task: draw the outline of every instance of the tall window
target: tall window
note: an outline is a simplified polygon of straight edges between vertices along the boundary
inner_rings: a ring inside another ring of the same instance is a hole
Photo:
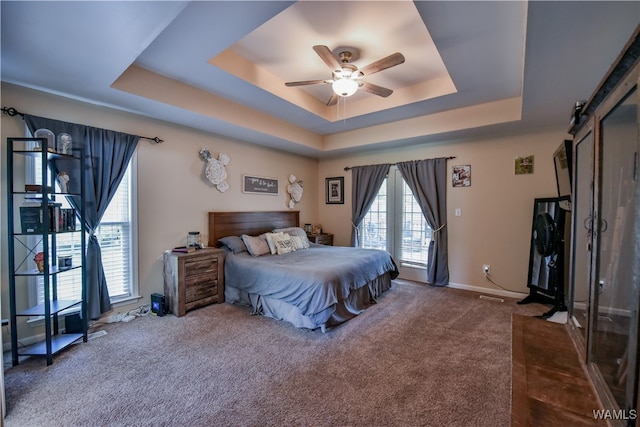
[[[364,218],[359,227],[359,235],[363,237],[359,239],[361,247],[385,250],[389,250],[387,235],[388,235],[387,204],[387,188],[388,178],[385,178],[378,193],[375,198],[373,203]]]
[[[403,267],[426,267],[428,254],[429,244],[431,240],[431,229],[427,224],[416,200],[397,168],[392,166],[388,176],[383,183],[372,205],[359,227],[361,247],[387,250]]]
[[[134,228],[135,208],[135,184],[134,179],[135,159],[134,155],[112,200],[109,205],[95,234],[100,244],[104,271],[111,301],[117,303],[137,296],[137,274],[134,261],[137,257],[135,253],[136,244]],[[75,269],[68,272],[56,275],[58,295],[58,299],[81,299],[81,269]],[[81,251],[79,239],[74,239],[71,234],[56,234],[58,255],[71,255],[74,263],[79,263],[81,259]],[[39,182],[42,173],[40,162],[33,160],[27,167],[27,182]],[[31,293],[32,303],[39,304],[44,302],[43,278],[39,277],[35,281]],[[63,208],[70,206],[65,197],[58,195],[55,203],[61,203]]]

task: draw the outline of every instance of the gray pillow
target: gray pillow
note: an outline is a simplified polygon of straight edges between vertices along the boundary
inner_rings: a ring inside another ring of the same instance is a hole
[[[244,234],[241,237],[246,246],[247,250],[249,254],[255,257],[271,253],[267,241],[265,234],[258,236],[251,236]]]
[[[217,241],[225,246],[234,253],[240,253],[248,250],[247,249],[246,246],[242,239],[238,236],[228,236],[220,239]]]

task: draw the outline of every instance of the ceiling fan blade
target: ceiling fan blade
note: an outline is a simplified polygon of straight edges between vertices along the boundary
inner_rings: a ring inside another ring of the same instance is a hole
[[[309,80],[307,81],[286,82],[285,85],[288,87],[298,86],[311,85],[317,84],[326,83],[326,80]]]
[[[401,53],[397,52],[386,57],[372,63],[358,70],[363,75],[370,75],[391,67],[401,64],[405,62],[404,56]]]
[[[336,58],[328,47],[323,45],[317,45],[313,46],[314,50],[321,58],[333,72],[341,72],[342,68],[340,62]]]
[[[371,83],[365,82],[363,82],[360,88],[370,93],[383,97],[387,97],[393,93],[393,90],[383,87]]]
[[[338,103],[339,97],[337,94],[333,93],[332,94],[326,105],[328,106],[332,106]]]

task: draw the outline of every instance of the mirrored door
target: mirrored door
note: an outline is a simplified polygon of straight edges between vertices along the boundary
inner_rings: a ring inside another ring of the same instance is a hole
[[[638,254],[634,252],[634,225],[637,178],[638,135],[638,91],[634,88],[604,116],[600,124],[600,150],[599,209],[597,224],[596,255],[596,289],[594,301],[590,339],[591,361],[595,364],[620,408],[631,408],[635,403],[636,350],[638,313],[638,287],[633,276],[633,265]]]
[[[578,329],[584,346],[586,346],[588,325],[588,314],[590,286],[592,249],[591,244],[593,221],[594,145],[593,131],[589,129],[587,135],[578,140],[575,148],[574,163],[574,185],[572,205],[573,226],[572,233],[573,237],[572,258],[571,287],[572,291],[570,304],[573,323]]]

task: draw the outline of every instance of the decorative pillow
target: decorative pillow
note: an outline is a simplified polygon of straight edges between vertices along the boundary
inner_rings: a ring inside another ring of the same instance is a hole
[[[283,233],[281,236],[277,234],[272,236],[272,239],[276,247],[277,253],[279,255],[281,255],[295,251],[294,243],[291,237],[287,234]]]
[[[247,247],[243,241],[239,236],[228,236],[217,240],[226,247],[233,253],[239,253],[247,251]]]
[[[310,247],[309,243],[307,239],[303,239],[303,237],[297,236],[291,236],[294,246],[294,250],[305,249]]]
[[[266,236],[263,234],[259,236],[251,236],[244,234],[241,237],[250,255],[256,257],[270,253],[269,247],[267,243]]]
[[[279,233],[265,233],[266,238],[271,254],[276,254],[277,252],[276,246],[273,240],[273,236],[282,236],[285,234],[281,232]]]
[[[302,228],[298,227],[287,227],[289,228],[284,228],[276,229],[272,230],[273,233],[282,232],[290,235],[291,236],[300,236],[307,246],[309,243],[308,239],[307,234]]]

